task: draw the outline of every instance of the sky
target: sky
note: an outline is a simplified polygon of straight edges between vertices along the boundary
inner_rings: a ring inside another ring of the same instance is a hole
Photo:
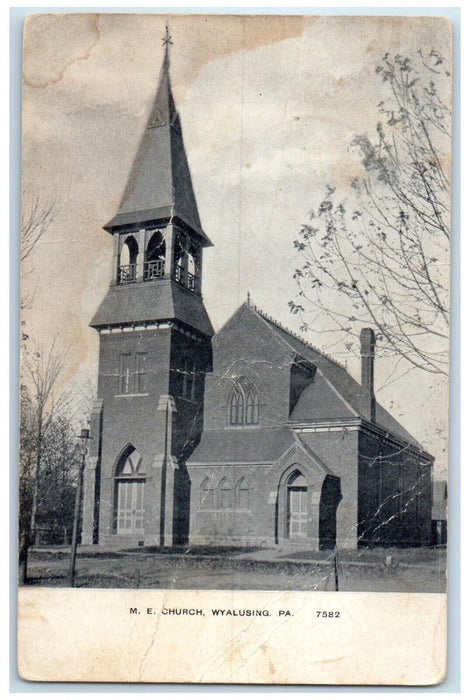
[[[301,322],[289,312],[288,303],[298,291],[292,275],[299,263],[292,242],[329,182],[348,197],[351,178],[360,173],[360,163],[349,146],[356,134],[374,134],[377,120],[377,104],[385,95],[374,70],[384,53],[413,55],[419,48],[433,48],[449,55],[449,29],[443,20],[427,17],[230,16],[178,15],[170,16],[172,89],[182,122],[184,140],[202,225],[215,247],[204,250],[203,298],[216,331],[249,295],[255,304],[296,332]],[[116,213],[156,89],[163,55],[161,39],[165,32],[166,15],[52,14],[32,16],[26,24],[23,71],[23,205],[25,213],[36,196],[44,206],[54,201],[55,219],[23,270],[23,294],[35,299],[24,315],[30,337],[44,346],[55,336],[68,353],[61,384],[97,382],[98,334],[87,326],[106,292],[111,277],[112,237],[101,228]],[[446,464],[447,384],[419,371],[390,383],[391,360],[376,359],[377,397],[436,458],[437,472],[441,475]],[[313,329],[306,339],[337,356],[358,379],[358,358],[331,344],[331,339]]]

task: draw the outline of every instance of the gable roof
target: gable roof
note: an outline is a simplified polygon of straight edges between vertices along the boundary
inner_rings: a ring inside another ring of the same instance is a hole
[[[235,464],[245,464],[249,465],[260,464],[273,465],[295,454],[300,450],[314,463],[319,470],[325,474],[334,475],[334,473],[316,453],[291,428],[264,428],[260,427],[247,430],[233,429],[225,429],[205,430],[197,447],[187,461],[188,465]]]
[[[188,460],[187,464],[209,464],[214,463],[221,464],[244,463],[250,464],[257,463],[270,464],[276,461],[290,447],[295,443],[296,437],[292,430],[288,428],[250,428],[249,430],[231,429],[224,429],[204,430],[200,442]]]
[[[162,65],[156,96],[116,215],[103,227],[111,233],[123,226],[138,225],[176,217],[201,236],[204,245],[213,245],[202,230],[184,145],[180,118],[175,106],[171,88],[169,69],[169,60],[167,52]]]
[[[314,365],[328,384],[339,396],[345,404],[344,415],[353,415],[368,421],[362,410],[363,387],[347,372],[346,368],[330,357],[294,334],[252,304],[245,302],[232,318],[243,308],[248,309],[255,318],[269,327],[274,337],[283,344],[289,350],[300,358]],[[422,447],[404,427],[382,406],[377,401],[376,406],[376,423],[378,427],[406,442],[421,451]],[[309,414],[309,387],[307,387],[301,395],[291,415],[291,421],[298,422],[314,417]]]

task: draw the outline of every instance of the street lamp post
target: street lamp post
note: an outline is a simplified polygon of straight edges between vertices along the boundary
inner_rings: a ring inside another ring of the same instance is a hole
[[[70,587],[74,587],[75,569],[76,554],[78,541],[78,527],[82,494],[83,480],[87,449],[87,442],[90,438],[88,429],[82,429],[79,437],[80,441],[80,450],[81,458],[78,475],[78,480],[75,498],[74,514],[71,549],[69,571],[69,583]]]

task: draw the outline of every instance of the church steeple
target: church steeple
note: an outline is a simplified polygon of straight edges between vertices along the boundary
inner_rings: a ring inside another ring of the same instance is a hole
[[[211,244],[201,227],[183,140],[180,121],[171,90],[168,53],[171,40],[168,31],[163,41],[165,51],[157,92],[117,214],[104,228],[113,235],[114,249],[110,286],[90,325],[98,331],[100,347],[97,400],[91,427],[95,447],[94,466],[85,476],[85,510],[90,514],[84,532],[84,542],[120,543],[157,545],[178,544],[187,541],[190,485],[184,460],[199,439],[202,428],[205,377],[212,367],[212,326],[201,295],[203,248]]]
[[[167,27],[167,32],[163,42],[165,49],[156,96],[116,215],[103,227],[111,233],[130,225],[145,225],[153,221],[176,217],[201,237],[203,245],[213,245],[202,230],[184,145],[180,119],[175,105],[171,87],[170,72],[169,46],[172,42]]]
[[[214,333],[202,301],[201,293],[203,248],[212,244],[202,229],[183,140],[181,123],[171,90],[169,48],[171,38],[167,29],[163,42],[164,54],[157,91],[117,213],[104,227],[114,238],[113,274],[110,288],[91,324],[95,328],[111,327],[159,321],[179,321],[209,337]]]

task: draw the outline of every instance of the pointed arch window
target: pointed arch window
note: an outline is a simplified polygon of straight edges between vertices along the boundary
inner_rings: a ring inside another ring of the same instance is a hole
[[[144,534],[144,509],[145,473],[142,467],[142,458],[136,449],[130,445],[122,454],[117,463],[115,471],[114,508],[114,533],[119,534],[127,534],[131,535]]]
[[[253,384],[248,389],[246,393],[246,424],[250,425],[259,424],[259,401],[258,394]]]
[[[240,385],[236,384],[232,388],[229,397],[229,421],[231,425],[243,425],[244,420],[244,398]]]
[[[240,510],[249,510],[250,506],[250,488],[244,476],[237,481],[235,488],[235,496],[236,508]]]
[[[209,510],[214,509],[215,505],[214,500],[214,490],[210,482],[209,477],[206,477],[203,481],[201,485],[200,500],[200,505],[201,509]]]
[[[232,502],[232,490],[229,484],[227,477],[223,477],[219,484],[219,503],[220,509],[230,509],[233,507]]]
[[[138,245],[134,235],[129,235],[122,244],[119,257],[118,276],[118,284],[122,285],[136,282],[137,270]]]
[[[165,270],[165,266],[166,244],[163,236],[160,231],[155,231],[150,238],[148,242],[145,254],[144,269],[144,281],[149,281],[163,277]]]
[[[243,378],[239,380],[235,381],[229,393],[228,402],[228,423],[233,426],[246,425],[255,425],[259,424],[259,398],[257,390],[253,383]]]

